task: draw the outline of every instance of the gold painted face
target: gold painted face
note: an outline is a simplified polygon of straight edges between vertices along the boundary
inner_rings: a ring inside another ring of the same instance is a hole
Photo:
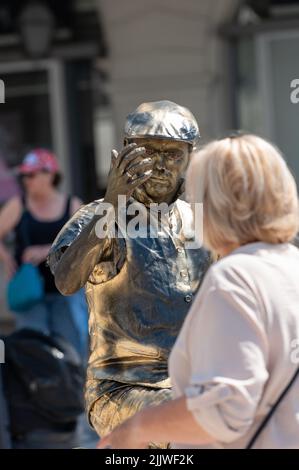
[[[144,158],[150,157],[153,162],[153,171],[152,175],[141,187],[137,188],[136,192],[138,200],[142,199],[142,190],[154,202],[165,202],[170,203],[178,190],[180,184],[188,165],[189,160],[190,146],[184,142],[177,142],[172,140],[149,138],[139,138],[131,141],[136,143],[141,147],[145,148]]]

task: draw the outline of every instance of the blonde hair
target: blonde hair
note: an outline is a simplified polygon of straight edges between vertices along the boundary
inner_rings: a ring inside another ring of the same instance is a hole
[[[193,155],[187,174],[187,193],[190,202],[203,202],[203,221],[204,245],[214,253],[226,246],[243,245],[250,242],[261,241],[274,244],[287,242],[293,240],[299,228],[298,205],[298,199],[296,183],[279,151],[270,143],[259,137],[247,134],[214,141],[210,143]]]

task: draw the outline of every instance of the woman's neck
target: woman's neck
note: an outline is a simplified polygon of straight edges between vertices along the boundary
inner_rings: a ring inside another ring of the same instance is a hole
[[[240,247],[240,244],[229,244],[231,245],[227,245],[218,250],[217,249],[217,254],[218,254],[220,258],[222,258],[229,255],[231,252]]]
[[[44,204],[53,200],[57,197],[57,191],[56,189],[51,187],[47,190],[43,190],[43,191],[39,193],[40,192],[33,193],[28,195],[29,201],[30,199],[33,203],[40,204]]]

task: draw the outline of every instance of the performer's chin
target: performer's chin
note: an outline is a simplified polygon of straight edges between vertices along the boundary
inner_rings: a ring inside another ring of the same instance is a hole
[[[152,178],[151,178],[143,184],[144,189],[148,196],[149,196],[154,199],[157,197],[161,198],[160,197],[168,194],[171,190],[171,186],[169,182]]]

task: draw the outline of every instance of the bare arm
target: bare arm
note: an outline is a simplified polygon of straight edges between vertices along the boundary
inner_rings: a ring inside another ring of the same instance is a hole
[[[100,440],[98,448],[102,448],[111,447],[115,449],[128,448],[143,448],[147,447],[149,442],[172,442],[184,444],[199,445],[211,444],[215,439],[208,434],[196,421],[191,412],[187,409],[186,398],[181,397],[154,407],[150,407],[145,409],[138,413],[118,427],[110,434]]]
[[[7,280],[14,274],[16,269],[16,265],[14,260],[11,254],[4,245],[2,241],[7,234],[14,229],[18,222],[20,218],[22,211],[22,205],[21,201],[19,197],[14,197],[5,204],[0,213],[0,259],[4,264],[5,271]]]
[[[83,203],[82,202],[78,197],[72,197],[71,201],[71,205],[70,209],[71,215],[73,215],[79,210]]]
[[[22,210],[22,205],[21,201],[19,197],[14,197],[7,202],[3,207],[0,213],[0,240],[2,240],[8,233],[14,229],[18,222],[20,218]]]

